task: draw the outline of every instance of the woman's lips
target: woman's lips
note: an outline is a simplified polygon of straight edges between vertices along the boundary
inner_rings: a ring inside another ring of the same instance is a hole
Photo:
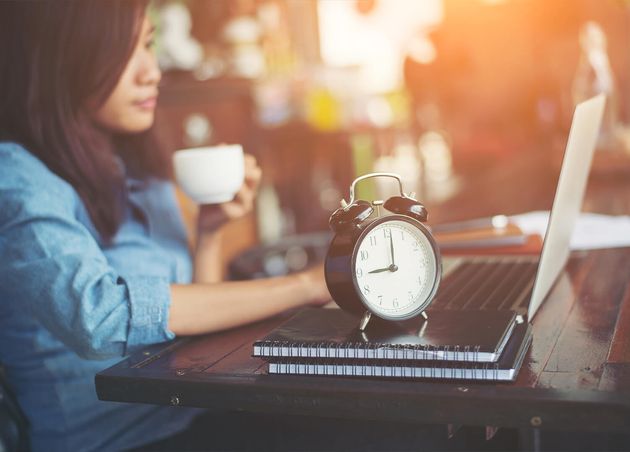
[[[156,106],[157,102],[157,98],[158,97],[154,96],[138,101],[134,102],[134,105],[138,107],[143,110],[154,110]]]

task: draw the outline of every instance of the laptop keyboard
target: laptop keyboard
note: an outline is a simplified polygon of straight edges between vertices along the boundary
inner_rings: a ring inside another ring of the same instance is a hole
[[[465,262],[461,264],[447,276],[441,285],[431,307],[442,309],[480,309],[497,310],[526,308],[530,298],[538,263],[530,260],[513,262],[488,260],[476,262]]]

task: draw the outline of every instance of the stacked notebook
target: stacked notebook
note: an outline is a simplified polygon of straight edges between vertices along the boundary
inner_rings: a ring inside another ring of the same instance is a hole
[[[428,312],[429,320],[419,318],[397,323],[387,322],[373,317],[365,331],[359,331],[357,318],[339,309],[308,308],[301,311],[267,335],[254,343],[253,356],[260,357],[269,362],[269,374],[294,374],[379,377],[511,381],[515,379],[531,340],[531,326],[513,311],[451,310],[433,310]]]

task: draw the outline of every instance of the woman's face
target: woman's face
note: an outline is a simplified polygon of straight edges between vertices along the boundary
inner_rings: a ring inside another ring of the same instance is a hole
[[[158,85],[161,75],[153,49],[153,28],[146,16],[143,21],[139,38],[135,48],[124,70],[115,87],[103,105],[93,113],[93,119],[99,125],[112,132],[119,133],[133,133],[145,131],[152,125],[158,92]]]

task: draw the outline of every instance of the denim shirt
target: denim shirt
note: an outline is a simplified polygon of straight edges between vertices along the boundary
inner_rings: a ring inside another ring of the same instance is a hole
[[[94,385],[95,374],[121,360],[126,355],[143,346],[173,339],[174,335],[167,327],[170,298],[169,284],[191,282],[192,265],[183,224],[172,185],[167,181],[126,179],[129,193],[125,218],[112,242],[106,247],[101,241],[79,196],[72,186],[49,170],[39,159],[16,143],[0,143],[0,363],[4,366],[9,383],[30,423],[31,447],[35,450],[117,450],[153,441],[184,429],[198,410],[97,401]]]

